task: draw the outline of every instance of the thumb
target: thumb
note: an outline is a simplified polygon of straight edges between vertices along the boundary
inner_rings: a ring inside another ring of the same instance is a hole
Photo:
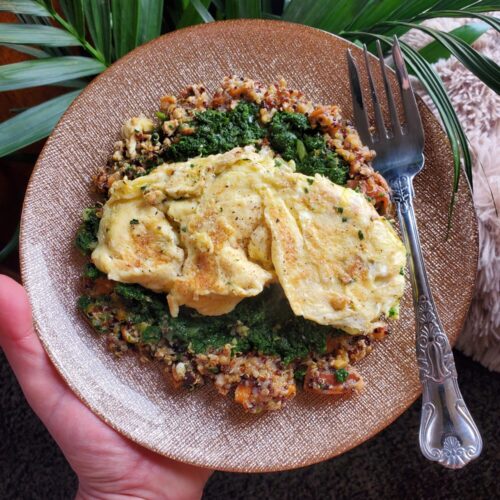
[[[59,377],[38,338],[33,327],[31,309],[26,292],[22,286],[12,279],[0,274],[0,346],[4,351],[13,370],[30,405],[40,418],[45,421],[57,402],[67,391],[65,384]]]

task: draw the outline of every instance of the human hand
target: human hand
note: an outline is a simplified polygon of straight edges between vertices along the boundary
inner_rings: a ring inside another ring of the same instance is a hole
[[[137,445],[119,434],[94,415],[73,393],[61,378],[50,361],[33,328],[31,310],[26,293],[21,285],[6,276],[0,275],[0,343],[30,405],[45,425],[62,450],[80,480],[77,498],[145,498],[188,499],[199,498],[212,471],[185,464],[163,457]]]

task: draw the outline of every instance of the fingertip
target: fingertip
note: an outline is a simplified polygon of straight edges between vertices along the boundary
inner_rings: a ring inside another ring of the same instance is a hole
[[[23,287],[13,279],[4,275],[0,275],[0,344],[4,344],[4,341],[15,340],[19,337],[25,335],[28,330],[32,327],[32,320],[31,307],[29,303],[28,297]]]

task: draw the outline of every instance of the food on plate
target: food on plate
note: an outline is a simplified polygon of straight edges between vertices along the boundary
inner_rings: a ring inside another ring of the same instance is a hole
[[[221,394],[230,395],[249,412],[278,409],[295,396],[298,384],[315,393],[338,395],[361,390],[364,381],[352,364],[365,357],[388,332],[388,319],[396,319],[404,285],[405,249],[390,221],[393,210],[386,181],[369,166],[374,153],[362,145],[354,127],[341,117],[339,107],[316,105],[282,82],[267,87],[248,78],[227,77],[211,100],[202,85],[189,86],[179,97],[164,96],[155,120],[142,116],[127,119],[109,163],[93,177],[94,187],[104,195],[103,203],[85,210],[76,244],[91,260],[84,270],[84,292],[78,305],[94,328],[107,337],[108,348],[118,356],[131,349],[138,351],[142,360],[159,359],[175,385],[193,388],[210,380]]]

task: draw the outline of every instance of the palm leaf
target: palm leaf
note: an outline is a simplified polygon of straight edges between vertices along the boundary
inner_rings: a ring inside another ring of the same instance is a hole
[[[175,28],[181,28],[205,22],[211,22],[215,20],[208,10],[211,0],[190,0],[182,14]]]
[[[222,19],[225,15],[225,11],[224,0],[212,0],[210,4],[213,4],[217,10],[217,15]],[[272,0],[262,0],[262,3],[270,2]]]
[[[111,4],[113,24],[113,32],[115,48],[115,57],[119,58],[138,46],[151,40],[161,34],[162,21],[163,17],[163,1],[155,0],[130,0],[128,9],[124,9],[122,0],[111,0]]]
[[[68,88],[80,89],[81,90],[87,86],[89,82],[90,81],[88,81],[84,79],[73,79],[69,80],[58,82],[54,84],[50,84],[51,86],[55,86],[59,87]]]
[[[449,32],[452,35],[459,38],[466,43],[470,45],[492,27],[485,22],[476,22],[459,27]],[[441,59],[447,59],[452,54],[449,50],[437,41],[433,41],[418,51],[428,62],[433,63]]]
[[[454,9],[460,10],[465,9],[476,4],[480,4],[483,2],[480,0],[439,0],[432,8],[431,10]]]
[[[419,16],[415,19],[435,18],[440,17],[449,17],[453,18],[458,17],[462,18],[465,17],[472,18],[476,18],[481,20],[489,24],[498,31],[500,31],[500,20],[497,18],[483,14],[482,13],[470,10],[464,11],[446,10],[438,11],[427,14],[424,16]]]
[[[0,0],[0,11],[5,11],[12,12],[18,14],[24,14],[47,17],[50,17],[50,14],[46,8],[37,2],[32,0]]]
[[[115,48],[115,57],[118,59],[133,49],[136,43],[138,29],[139,9],[139,0],[130,0],[127,10],[123,8],[122,0],[112,0],[111,4],[113,24],[113,32]]]
[[[52,16],[53,20],[57,21],[62,27],[80,41],[83,48],[93,57],[103,64],[106,64],[106,60],[102,52],[94,47],[85,39],[84,34],[78,32],[76,28],[69,22],[60,15],[54,8],[51,3],[45,4],[50,15]],[[51,50],[52,51],[60,49],[47,48],[47,51]],[[34,18],[33,21],[34,22],[37,18]]]
[[[382,1],[370,0],[365,2],[363,8],[359,10],[354,20],[348,27],[349,30],[368,29],[386,19],[401,5],[401,0],[388,0]]]
[[[85,0],[84,7],[85,16],[90,33],[95,46],[103,55],[106,63],[111,63],[111,12],[109,0]]]
[[[136,41],[137,46],[147,42],[157,37],[161,34],[163,11],[163,0],[140,0],[140,4],[138,22],[138,31]]]
[[[397,24],[402,24],[408,27],[420,30],[431,36],[445,47],[468,69],[497,93],[500,93],[500,67],[492,60],[482,55],[476,51],[461,39],[451,34],[413,23],[405,23],[393,21],[384,23],[393,26]]]
[[[382,21],[389,20],[414,21],[415,16],[420,15],[424,16],[433,9],[439,0],[408,0],[404,2],[401,2],[398,8],[386,19],[382,19],[372,26],[368,27],[367,26],[357,29],[364,31],[371,31],[383,34],[387,36],[395,35],[400,36],[407,32],[410,28],[400,25],[389,29],[386,25],[380,24]]]
[[[73,27],[80,37],[85,37],[85,18],[84,11],[83,0],[59,0],[59,4],[63,12],[64,16],[67,20]]]
[[[260,18],[262,15],[262,11],[261,0],[247,0],[243,2],[239,0],[226,0],[225,5],[225,12],[226,18]]]
[[[23,44],[33,44],[52,47],[71,46],[80,45],[80,42],[73,36],[66,31],[51,26],[24,24],[0,23],[0,43]]]
[[[493,0],[493,2],[490,2],[482,1],[469,7],[466,11],[475,12],[491,12],[498,11],[500,6],[498,0]]]
[[[400,6],[393,13],[391,17],[394,19],[407,20],[412,20],[415,16],[423,13],[430,10],[437,4],[438,0],[409,0],[411,1],[400,2]]]
[[[48,136],[64,112],[81,90],[77,90],[57,97],[47,101],[42,104],[32,107],[25,111],[7,120],[0,124],[0,157],[4,156]]]
[[[315,0],[291,0],[283,11],[282,20],[300,23],[337,33],[346,28],[364,5],[366,4],[366,0],[326,0],[319,2]]]
[[[201,0],[191,0],[191,4],[194,8],[200,17],[205,23],[209,22],[213,22],[214,20],[213,16],[209,12],[207,7],[209,6],[211,2],[210,1],[206,1],[202,2]]]
[[[0,66],[0,91],[11,90],[38,86],[55,83],[96,74],[102,72],[106,67],[100,62],[92,58],[76,56],[63,56],[65,57],[48,58],[26,61]]]
[[[46,58],[51,56],[48,53],[40,49],[35,48],[28,45],[16,44],[2,43],[1,45],[13,50],[38,58]]]

